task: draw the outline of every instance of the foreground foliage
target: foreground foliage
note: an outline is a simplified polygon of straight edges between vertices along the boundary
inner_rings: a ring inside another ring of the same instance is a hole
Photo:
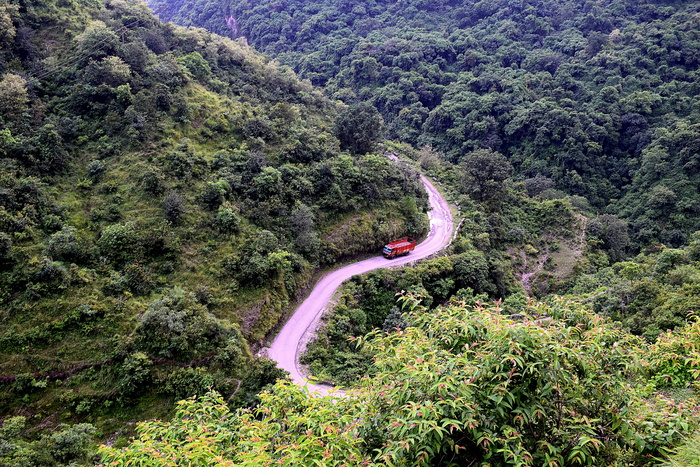
[[[456,304],[429,312],[410,296],[403,300],[406,321],[410,324],[405,330],[388,334],[378,330],[361,340],[375,351],[377,374],[362,380],[356,391],[323,398],[310,397],[303,389],[282,382],[264,396],[258,410],[229,413],[216,394],[180,403],[185,410],[171,425],[148,421],[139,427],[140,436],[126,449],[102,448],[104,465],[127,465],[140,462],[152,465],[174,465],[160,458],[177,455],[213,465],[458,465],[473,463],[484,465],[643,465],[651,463],[698,426],[700,415],[693,397],[680,404],[656,392],[646,379],[659,371],[645,359],[671,355],[668,349],[648,347],[643,341],[614,327],[611,323],[574,304],[560,300],[548,304],[528,303],[518,315],[505,316],[497,305],[472,307]],[[699,328],[691,326],[681,340],[697,334]],[[199,425],[191,421],[206,416]],[[693,372],[700,367],[694,360]]]

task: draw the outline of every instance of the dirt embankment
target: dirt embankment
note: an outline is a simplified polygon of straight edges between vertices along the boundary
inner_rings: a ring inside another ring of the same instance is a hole
[[[541,286],[543,282],[552,279],[560,281],[565,279],[572,274],[576,265],[583,260],[586,246],[586,233],[588,218],[580,214],[576,214],[575,222],[570,227],[574,236],[564,238],[550,234],[543,234],[535,243],[540,247],[538,249],[529,244],[524,248],[518,249],[514,248],[510,249],[509,253],[515,262],[520,265],[516,273],[516,279],[522,286],[525,294],[531,297],[534,293],[533,288]]]

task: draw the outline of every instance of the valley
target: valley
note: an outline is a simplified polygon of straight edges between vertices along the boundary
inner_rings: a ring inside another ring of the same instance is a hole
[[[569,0],[314,1],[284,0],[49,0],[0,0],[0,466],[170,465],[647,466],[686,466],[700,458],[700,170],[700,5],[693,1]],[[380,256],[384,244],[405,237],[423,239],[412,253],[389,260]],[[351,390],[353,398],[311,397],[320,381]]]

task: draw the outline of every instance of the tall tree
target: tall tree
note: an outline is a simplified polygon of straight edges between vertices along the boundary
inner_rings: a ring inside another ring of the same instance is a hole
[[[471,152],[464,156],[459,165],[462,174],[461,187],[462,192],[468,194],[479,201],[497,198],[502,191],[503,185],[506,179],[512,175],[513,171],[513,167],[503,154],[489,149],[480,149]]]
[[[335,132],[341,144],[341,148],[349,150],[354,154],[366,154],[375,150],[377,142],[380,140],[383,130],[383,119],[375,107],[368,103],[363,102],[351,106],[344,110],[337,118],[335,128]]]

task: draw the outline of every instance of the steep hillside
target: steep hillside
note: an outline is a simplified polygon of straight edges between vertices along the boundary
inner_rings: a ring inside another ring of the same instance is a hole
[[[640,334],[652,341],[664,332],[681,327],[689,320],[695,320],[700,306],[700,235],[696,232],[688,246],[678,249],[657,245],[651,246],[631,260],[618,262],[598,269],[590,268],[573,281],[563,290],[571,296],[587,301],[596,312],[614,318],[636,334]]]
[[[151,4],[176,22],[207,27],[224,34],[246,38],[252,45],[294,68],[303,77],[325,87],[327,95],[349,102],[371,102],[386,119],[388,136],[422,146],[431,145],[451,161],[458,162],[475,149],[490,148],[506,155],[520,179],[546,178],[569,194],[584,196],[597,209],[628,219],[632,243],[639,247],[657,241],[676,246],[683,244],[693,231],[700,229],[697,157],[700,138],[699,76],[700,18],[697,2],[575,1],[529,0],[523,2],[456,0],[435,2],[413,1],[340,2],[264,1],[153,0]]]
[[[184,434],[192,453],[258,465],[334,458],[340,462],[428,464],[471,463],[645,464],[666,452],[697,427],[698,326],[692,313],[698,302],[698,268],[700,113],[698,80],[700,8],[696,2],[570,1],[410,1],[334,2],[205,0],[152,2],[156,14],[136,0],[0,0],[0,466],[90,464],[86,448],[96,436],[117,447],[126,446],[135,420],[172,415],[172,400],[209,393],[199,402],[184,402],[174,425],[144,424],[141,438],[124,452],[105,450],[105,460],[154,464],[148,433],[159,433],[162,451],[180,458]],[[309,398],[281,383],[270,396],[257,394],[283,376],[270,362],[252,357],[320,269],[373,252],[390,238],[426,232],[426,202],[414,165],[439,182],[463,218],[449,253],[409,269],[379,272],[351,280],[305,361],[323,378],[360,386],[358,397],[332,402]],[[193,419],[206,425],[216,439],[191,433]],[[588,306],[624,324],[624,331],[584,308]],[[260,411],[231,414],[230,408],[260,404]],[[162,23],[157,16],[223,33]],[[552,293],[566,293],[583,305],[563,302]]]
[[[252,359],[249,348],[263,340],[283,316],[286,307],[304,291],[315,271],[345,258],[372,252],[392,237],[408,234],[420,236],[426,229],[425,197],[414,169],[368,153],[376,149],[377,136],[357,135],[362,147],[346,143],[357,128],[381,128],[380,116],[333,104],[307,83],[242,43],[199,29],[186,29],[160,22],[144,4],[134,1],[0,1],[0,220],[0,418],[18,413],[47,430],[62,422],[88,420],[101,426],[103,435],[125,427],[125,421],[164,413],[171,400],[215,388],[231,396],[233,404],[249,404],[260,387],[281,376],[271,365]]]
[[[163,15],[181,23],[201,25],[246,40],[324,88],[327,95],[349,102],[366,102],[374,105],[386,120],[386,135],[422,148],[411,156],[448,186],[467,217],[454,248],[457,253],[475,250],[486,259],[476,292],[488,290],[491,297],[500,299],[519,289],[530,297],[585,290],[590,277],[624,269],[624,260],[646,249],[687,246],[700,226],[700,179],[696,167],[700,146],[700,122],[698,61],[700,13],[697,2],[566,1],[532,0],[521,2],[456,0],[440,2],[272,2],[153,1]],[[685,322],[678,317],[693,310],[691,299],[666,314],[657,311],[656,292],[646,294],[630,309],[624,290],[614,286],[606,296],[620,292],[621,311],[610,304],[596,308],[653,340],[660,332]],[[459,284],[461,275],[443,270],[441,280]],[[488,285],[499,277],[500,286]],[[379,308],[391,309],[390,300]]]

